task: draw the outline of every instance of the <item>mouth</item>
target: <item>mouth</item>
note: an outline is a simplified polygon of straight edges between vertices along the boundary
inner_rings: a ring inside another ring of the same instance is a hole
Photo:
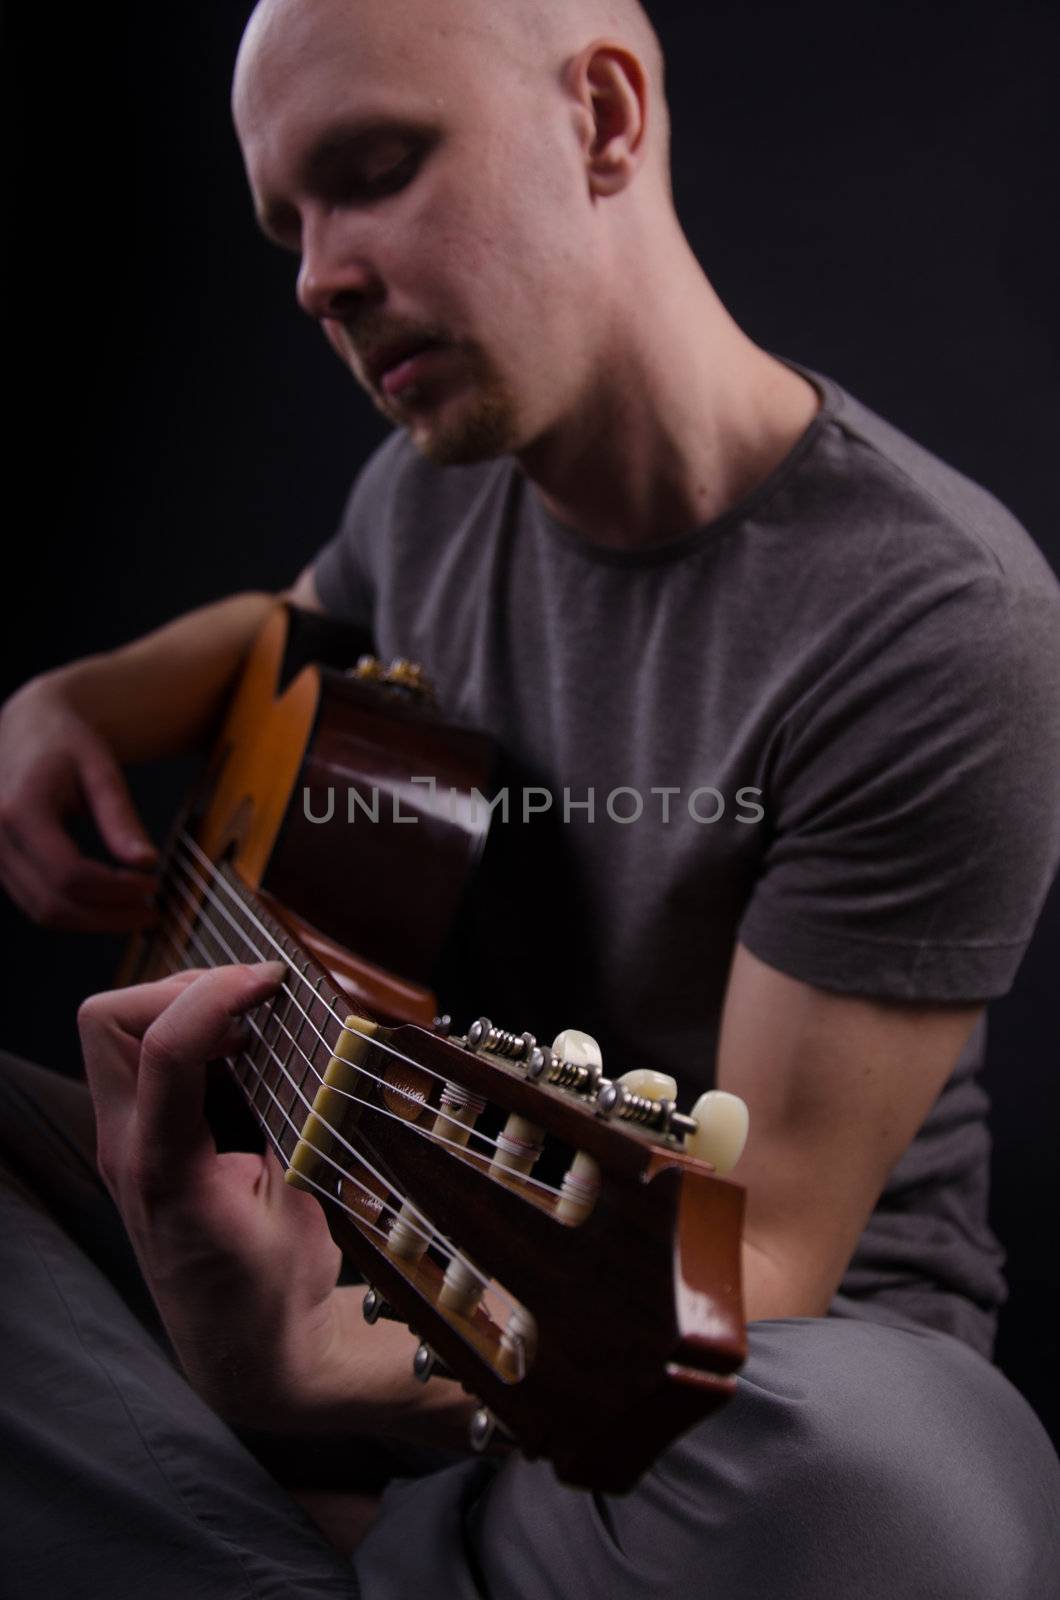
[[[421,380],[431,365],[444,351],[443,343],[440,339],[419,337],[396,341],[382,347],[366,358],[364,364],[371,383],[389,398],[395,398],[408,388]]]

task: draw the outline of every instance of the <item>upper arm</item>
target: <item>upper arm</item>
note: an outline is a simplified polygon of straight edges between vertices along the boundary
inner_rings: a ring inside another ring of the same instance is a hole
[[[982,1006],[880,1001],[828,992],[780,973],[738,944],[729,978],[719,1044],[716,1084],[744,1098],[750,1111],[750,1137],[736,1176],[747,1188],[746,1238],[776,1267],[792,1303],[770,1314],[812,1315],[824,1313],[891,1169],[918,1130],[950,1074]]]
[[[785,715],[771,744],[766,791],[769,833],[738,934],[718,1046],[717,1082],[749,1102],[752,1132],[737,1174],[748,1188],[748,1268],[762,1266],[768,1314],[821,1314],[832,1298],[891,1170],[916,1134],[950,1075],[985,1000],[1007,992],[1060,851],[1060,820],[1052,800],[1060,773],[1058,600],[1055,585],[991,572],[951,573],[944,562],[900,554],[882,592],[871,584],[835,638],[825,630],[806,669],[807,685]]]

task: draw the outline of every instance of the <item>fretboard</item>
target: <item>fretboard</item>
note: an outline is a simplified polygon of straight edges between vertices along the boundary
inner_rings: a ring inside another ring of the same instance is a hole
[[[161,912],[156,951],[169,970],[277,960],[288,962],[288,975],[275,999],[256,1009],[249,1019],[250,1038],[242,1054],[228,1063],[251,1108],[285,1167],[290,1160],[350,1006],[327,977],[227,863],[218,867],[205,861],[185,834],[169,861],[160,898]]]

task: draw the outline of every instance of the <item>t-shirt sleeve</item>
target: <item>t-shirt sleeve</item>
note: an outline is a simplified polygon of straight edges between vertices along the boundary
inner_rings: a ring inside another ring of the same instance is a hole
[[[390,521],[402,437],[395,434],[388,438],[358,473],[346,502],[336,533],[316,556],[313,566],[315,587],[325,610],[340,619],[372,632],[376,590],[377,553]]]
[[[775,743],[768,786],[770,836],[762,869],[740,927],[741,942],[766,963],[817,987],[872,997],[959,1002],[985,1000],[1006,992],[1012,981],[1060,857],[1060,590],[1045,571],[1040,582],[1015,584],[1000,573],[976,576],[949,593],[935,591],[888,619],[885,609],[836,655],[829,669],[787,714]]]

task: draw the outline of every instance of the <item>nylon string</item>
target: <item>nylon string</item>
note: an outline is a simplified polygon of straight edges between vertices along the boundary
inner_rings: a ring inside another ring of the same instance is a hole
[[[460,1254],[446,1237],[433,1228],[429,1221],[401,1192],[384,1174],[378,1171],[364,1155],[353,1147],[345,1137],[324,1118],[320,1116],[321,1123],[366,1170],[382,1184],[397,1195],[400,1203],[409,1205],[417,1218],[424,1223],[429,1233],[411,1223],[412,1230],[429,1244],[438,1244],[451,1258],[460,1259],[467,1268],[485,1281],[482,1274]],[[307,1111],[313,1111],[312,1103],[308,1100],[258,1026],[252,1016],[248,1015],[246,1020],[264,1046],[267,1054],[279,1068],[282,1075],[294,1089]],[[289,1124],[300,1138],[301,1132],[270,1088],[257,1064],[248,1055],[248,1062],[255,1074],[259,1087],[263,1087],[280,1108]],[[188,937],[198,948],[201,954],[212,964],[209,950],[178,912],[181,922]],[[380,1198],[335,1161],[330,1161],[337,1171],[375,1200]],[[231,960],[238,959],[221,935],[215,933],[218,942],[224,945]],[[172,936],[167,934],[170,944],[179,957],[183,960],[183,955]],[[315,1146],[311,1146],[323,1159],[330,1160],[326,1153]],[[397,1217],[397,1210],[382,1203],[384,1210],[389,1210]],[[364,1101],[372,1109],[380,1109]],[[406,1119],[396,1118],[403,1123]],[[395,1114],[382,1113],[391,1116]]]
[[[239,910],[243,911],[291,970],[291,956],[241,898],[209,859],[190,838],[183,836],[203,861],[217,884],[224,889]],[[221,903],[192,863],[174,860],[174,864],[187,874],[258,959],[264,959],[264,952],[257,948],[231,912]],[[449,1082],[444,1075],[420,1063],[395,1047],[378,1040],[372,1040],[375,1049],[423,1072],[442,1084]],[[285,982],[280,987],[331,1055],[334,1048]],[[418,1134],[462,1154],[467,1154],[467,1145],[396,1117]],[[531,1175],[520,1175],[519,1181],[555,1199],[561,1198],[561,1189]],[[305,1061],[318,1084],[324,1082],[318,1070],[277,1013],[276,1019]],[[299,972],[298,979],[345,1031],[345,1017],[341,1015],[310,987],[304,974]],[[200,920],[208,931],[219,937],[217,927],[195,903],[188,890],[177,888],[184,900],[196,910]],[[346,1090],[336,1089],[337,1093],[384,1116],[396,1116]],[[498,1139],[472,1128],[469,1135],[494,1152],[501,1147]],[[404,1093],[366,1068],[359,1068],[365,1077],[394,1093]],[[439,1108],[434,1114],[455,1126],[465,1127],[457,1117]],[[232,961],[240,959],[230,952]],[[480,1149],[472,1154],[483,1154]]]
[[[492,1281],[453,1245],[447,1237],[438,1231],[415,1205],[401,1194],[400,1188],[381,1172],[332,1125],[322,1116],[320,1121],[340,1144],[381,1184],[397,1196],[400,1205],[409,1207],[418,1221],[402,1218],[414,1234],[428,1245],[436,1247],[448,1261],[458,1261],[485,1288],[489,1288]],[[328,1154],[310,1141],[306,1141],[315,1152],[338,1172],[397,1220],[398,1208],[381,1201],[378,1195]],[[279,1068],[282,1075],[292,1087],[308,1112],[312,1110],[312,1105],[252,1017],[248,1015],[247,1022],[264,1046],[267,1054]],[[300,1139],[301,1131],[265,1080],[261,1070],[247,1052],[243,1052],[256,1078],[258,1087],[263,1087],[280,1110],[285,1120]],[[180,911],[173,908],[188,941],[196,946],[209,965],[214,965],[209,950]],[[363,1219],[346,1204],[314,1182],[313,1187],[339,1203],[348,1214],[385,1240],[387,1236],[383,1230]],[[404,1119],[382,1109],[370,1102],[359,1100],[361,1104],[396,1120],[417,1133],[429,1137],[429,1131],[412,1126]],[[210,931],[232,961],[238,961],[236,954],[217,930]],[[163,930],[165,936],[180,961],[187,967],[184,954],[170,932]],[[504,1298],[514,1311],[516,1302],[504,1290],[495,1287],[494,1292]],[[266,1122],[265,1129],[283,1156],[282,1147]],[[274,1018],[300,1050],[294,1037],[274,1012]],[[300,1051],[319,1083],[323,1081],[304,1052]]]

